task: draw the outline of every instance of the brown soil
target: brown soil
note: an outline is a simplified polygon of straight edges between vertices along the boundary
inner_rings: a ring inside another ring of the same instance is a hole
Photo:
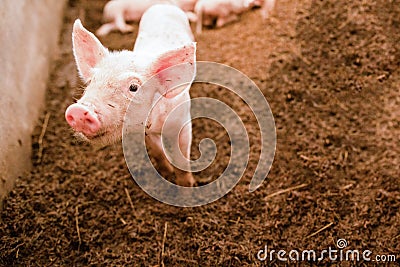
[[[239,110],[250,134],[252,154],[245,176],[230,194],[211,204],[195,208],[177,208],[159,202],[146,195],[133,181],[125,164],[121,148],[117,145],[98,150],[75,140],[64,118],[65,108],[78,96],[77,89],[81,86],[71,52],[71,31],[73,20],[84,15],[84,25],[93,31],[99,27],[104,1],[71,0],[66,8],[58,58],[49,80],[46,108],[33,136],[33,162],[39,159],[39,137],[46,114],[51,114],[43,141],[43,156],[30,172],[19,179],[15,188],[5,200],[0,227],[0,264],[7,266],[91,266],[256,266],[264,264],[257,260],[256,253],[267,244],[271,250],[311,249],[319,251],[334,246],[339,238],[347,239],[350,249],[371,250],[374,254],[396,255],[397,263],[386,264],[391,267],[400,263],[400,48],[400,0],[357,1],[335,0],[320,1],[302,0],[279,0],[273,17],[264,23],[257,9],[243,15],[240,21],[219,29],[207,29],[198,38],[198,59],[218,62],[230,65],[245,73],[256,82],[269,102],[275,118],[277,133],[277,151],[271,171],[263,185],[253,193],[248,193],[248,184],[256,166],[259,149],[259,135],[254,119],[239,99],[227,97],[226,91],[205,85],[195,85],[191,91],[193,96],[209,96],[225,100]],[[193,155],[198,141],[205,137],[220,137],[221,128],[209,121],[195,121]],[[113,33],[101,40],[112,49],[132,48],[135,33],[124,35]],[[229,158],[222,151],[212,168],[196,176],[200,180],[221,173]],[[300,262],[297,266],[316,265],[323,266],[340,264],[326,260],[313,263]],[[276,192],[299,185],[303,187],[272,195]],[[280,265],[276,258],[269,265]]]

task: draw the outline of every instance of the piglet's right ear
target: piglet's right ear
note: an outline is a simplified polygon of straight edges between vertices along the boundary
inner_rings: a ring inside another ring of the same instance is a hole
[[[90,79],[92,75],[91,71],[108,53],[108,51],[95,36],[95,35],[90,32],[84,28],[80,20],[76,19],[73,26],[72,36],[73,52],[79,73],[83,80],[86,82]]]

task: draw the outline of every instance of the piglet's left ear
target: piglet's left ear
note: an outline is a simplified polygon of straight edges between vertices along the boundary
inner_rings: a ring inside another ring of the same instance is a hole
[[[164,96],[168,98],[174,97],[186,89],[189,83],[193,82],[196,72],[196,43],[193,42],[180,48],[162,54],[150,67],[148,73],[150,76],[154,76],[158,79],[161,86],[158,90]],[[187,86],[177,86],[185,84]]]
[[[75,58],[79,73],[82,79],[86,82],[91,78],[92,74],[92,70],[108,53],[108,51],[94,35],[83,27],[82,22],[78,19],[74,22],[72,34],[73,52]]]

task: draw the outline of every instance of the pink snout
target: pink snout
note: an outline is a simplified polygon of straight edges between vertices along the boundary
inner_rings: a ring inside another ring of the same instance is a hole
[[[77,103],[70,105],[67,109],[65,113],[65,117],[68,123],[75,131],[80,132],[87,136],[92,136],[96,134],[101,128],[101,124],[96,114],[84,105]]]

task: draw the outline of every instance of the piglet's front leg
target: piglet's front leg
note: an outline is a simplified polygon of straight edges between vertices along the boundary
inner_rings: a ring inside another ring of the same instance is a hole
[[[168,132],[163,132],[163,138],[165,149],[161,148],[164,153],[168,154],[168,158],[172,164],[175,175],[175,183],[180,186],[191,187],[195,185],[195,180],[191,172],[190,163],[190,153],[192,138],[191,123],[189,122],[183,126],[179,127],[175,126]],[[168,125],[164,125],[164,127],[168,127]]]
[[[180,186],[191,187],[195,185],[195,180],[191,172],[186,171],[190,169],[190,165],[188,161],[186,161],[190,159],[191,133],[191,129],[190,125],[183,128],[177,141],[178,141],[179,148],[180,152],[176,151],[171,154],[171,159],[175,164],[184,168],[186,170],[183,170],[178,167],[173,166],[168,159],[164,150],[161,139],[161,135],[153,135],[151,134],[146,136],[146,142],[151,150],[152,154],[156,161],[158,169],[161,175],[165,177],[171,174],[175,174],[175,183]],[[170,140],[176,140],[176,136],[172,136],[170,137],[166,137]],[[176,153],[182,153],[183,158]]]
[[[117,29],[123,33],[125,33],[132,32],[134,28],[133,26],[126,23],[124,18],[122,13],[121,15],[117,16],[115,20],[115,25]]]
[[[170,162],[168,160],[163,150],[162,144],[161,141],[161,136],[159,135],[146,135],[146,143],[150,149],[152,155],[155,159],[157,164],[158,169],[163,177],[166,177],[173,174],[174,173],[174,169]]]
[[[192,138],[191,125],[189,122],[182,130],[179,136],[179,147],[183,155],[186,159],[186,161],[181,163],[186,169],[190,169],[190,153]],[[176,167],[174,167],[175,174],[176,178],[176,184],[181,186],[190,187],[194,186],[195,182],[195,180],[193,177],[192,173],[184,170],[182,170]]]
[[[239,19],[238,15],[234,14],[230,14],[230,15],[222,17],[218,17],[216,24],[217,29],[218,28],[222,27],[227,24],[235,21],[239,20]]]
[[[275,4],[275,0],[265,0],[263,5],[262,6],[261,11],[261,15],[263,19],[267,19],[272,13],[274,9]]]

